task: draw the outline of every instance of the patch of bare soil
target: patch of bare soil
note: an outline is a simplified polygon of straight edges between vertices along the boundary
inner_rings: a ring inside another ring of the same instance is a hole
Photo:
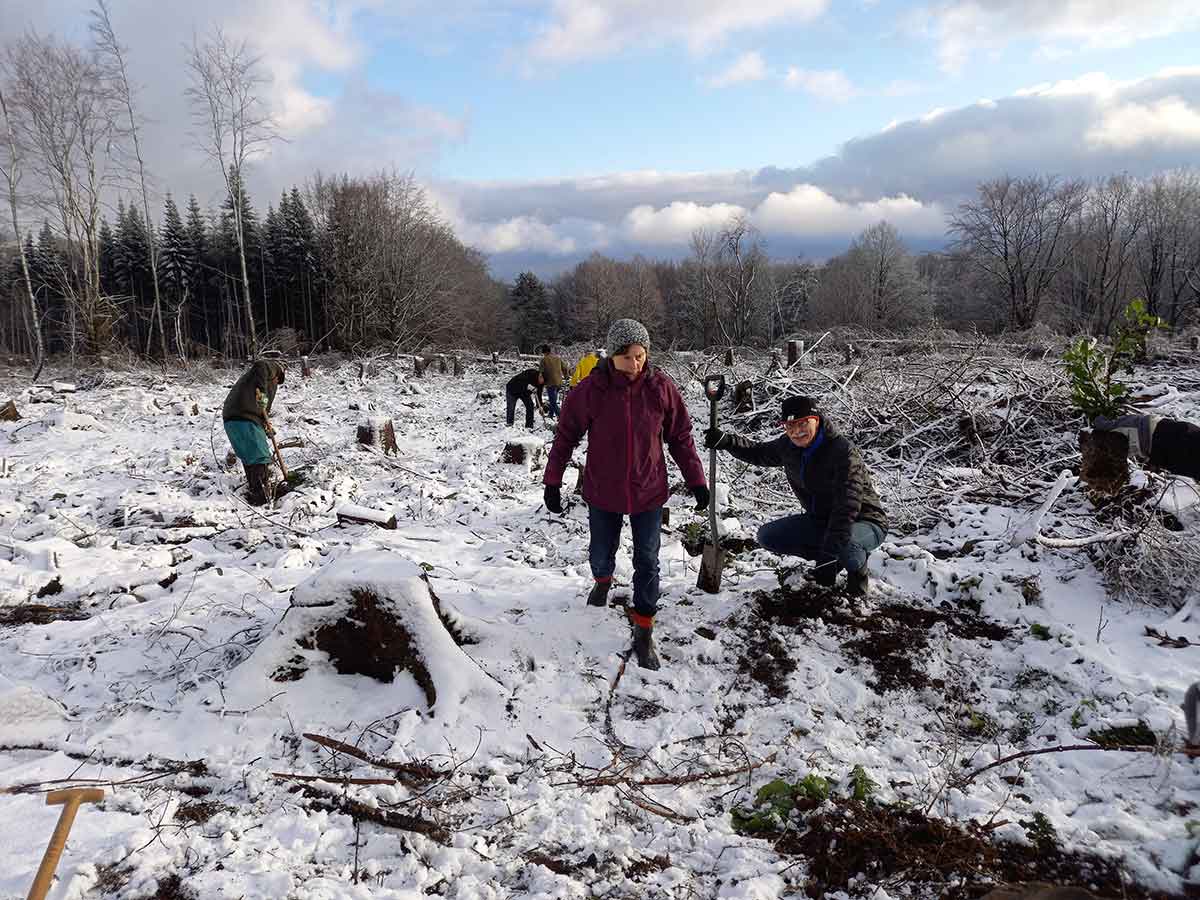
[[[745,635],[746,641],[737,661],[738,671],[763,685],[769,695],[778,698],[786,698],[789,692],[788,680],[797,667],[787,647],[773,629],[769,621],[751,619]]]
[[[25,603],[12,606],[0,607],[0,626],[45,625],[57,621],[77,621],[89,618],[89,614],[81,610],[79,603],[52,606],[33,603]]]
[[[327,653],[339,673],[364,675],[386,683],[393,682],[397,669],[410,672],[424,693],[431,708],[436,702],[436,689],[431,675],[406,626],[385,608],[376,594],[369,589],[357,588],[351,591],[353,605],[344,618],[322,626],[300,644],[307,649],[318,649]],[[293,675],[289,672],[276,674]]]
[[[1108,495],[1117,494],[1128,482],[1128,465],[1127,456],[1129,443],[1125,435],[1112,431],[1080,431],[1079,436],[1079,446],[1082,458],[1079,475],[1093,491]]]
[[[975,900],[1000,883],[1039,881],[1084,888],[1104,897],[1148,900],[1164,896],[1131,884],[1118,861],[1095,855],[1063,850],[1053,834],[1034,822],[1024,823],[1033,845],[995,842],[985,825],[973,823],[962,825],[928,817],[918,810],[843,799],[836,808],[806,815],[803,829],[784,834],[775,841],[778,853],[804,858],[808,868],[807,895],[820,898],[828,892],[844,891],[853,897],[866,897],[883,885],[890,893],[937,897],[946,900]]]
[[[1010,629],[969,611],[947,607],[938,608],[889,602],[874,610],[863,608],[836,591],[813,585],[786,587],[754,595],[755,612],[759,620],[802,630],[819,620],[833,627],[861,632],[843,643],[843,648],[852,659],[871,663],[876,677],[871,686],[880,692],[938,686],[922,669],[921,662],[931,631],[941,624],[950,635],[966,640],[980,641],[1003,640],[1011,634]]]

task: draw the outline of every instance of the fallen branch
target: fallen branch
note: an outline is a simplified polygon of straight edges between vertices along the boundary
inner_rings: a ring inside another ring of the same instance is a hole
[[[1060,745],[1052,747],[1022,751],[1008,755],[973,771],[956,783],[959,788],[964,787],[984,772],[1016,760],[1038,755],[1076,751],[1107,751],[1161,754],[1161,748],[1141,745],[1102,745],[1093,743],[1078,745]],[[1185,747],[1171,750],[1170,752],[1185,755],[1192,758],[1200,757],[1200,747],[1194,748]]]
[[[447,828],[422,818],[389,811],[340,795],[336,796],[323,793],[300,784],[299,790],[317,807],[347,815],[356,822],[369,821],[386,827],[420,834],[445,847],[451,841]]]
[[[272,772],[272,777],[281,779],[308,782],[323,782],[341,785],[392,785],[396,783],[396,779],[390,778],[363,778],[310,775],[306,775],[295,773],[288,773]]]
[[[1200,646],[1200,644],[1191,641],[1183,636],[1173,637],[1164,632],[1160,632],[1150,626],[1145,626],[1145,632],[1147,636],[1158,640],[1160,646],[1168,647],[1178,649],[1190,647]]]
[[[410,786],[411,779],[428,781],[444,777],[447,773],[428,764],[420,762],[412,763],[399,762],[381,759],[372,756],[361,749],[345,742],[314,733],[304,733],[303,737],[328,749],[350,756],[377,768],[396,773],[397,779]]]
[[[638,787],[671,786],[678,786],[706,781],[721,780],[735,776],[749,773],[774,761],[777,756],[777,751],[760,761],[736,768],[709,772],[702,772],[685,775],[640,779],[629,779],[616,775],[604,775],[593,778],[561,783],[553,786],[573,785],[580,787],[593,787],[627,785]]]
[[[1038,543],[1050,548],[1063,549],[1080,548],[1101,543],[1115,542],[1127,539],[1136,533],[1131,530],[1113,532],[1078,538],[1054,538],[1038,533],[1036,539]]]

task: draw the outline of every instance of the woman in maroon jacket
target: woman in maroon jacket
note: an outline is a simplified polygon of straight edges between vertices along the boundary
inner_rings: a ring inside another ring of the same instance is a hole
[[[669,495],[663,443],[664,439],[701,511],[708,506],[709,496],[702,465],[693,441],[691,420],[677,387],[667,375],[646,364],[650,341],[646,327],[633,319],[619,319],[608,333],[608,358],[601,361],[584,380],[566,396],[543,481],[546,508],[561,514],[561,480],[572,453],[586,433],[590,436],[581,492],[589,507],[590,565],[595,582],[588,598],[588,605],[605,606],[612,579],[623,517],[628,514],[633,538],[634,608],[629,615],[633,630],[633,647],[642,668],[660,668],[652,637],[659,590],[659,556],[662,509]]]

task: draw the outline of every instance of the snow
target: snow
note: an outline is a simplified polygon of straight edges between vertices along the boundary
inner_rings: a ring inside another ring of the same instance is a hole
[[[846,653],[845,634],[822,620],[772,631],[795,665],[781,698],[744,673],[747,637],[757,625],[753,595],[779,588],[778,559],[762,551],[738,555],[717,596],[695,590],[699,561],[682,550],[684,528],[707,520],[681,492],[662,542],[662,610],[655,626],[664,668],[653,674],[624,661],[629,632],[620,608],[589,609],[586,508],[577,503],[561,518],[542,508],[541,466],[552,432],[506,428],[500,386],[513,373],[471,370],[461,379],[427,374],[421,386],[386,367],[362,384],[353,365],[314,357],[314,374],[281,387],[273,419],[281,437],[303,437],[288,466],[308,468],[306,484],[266,510],[247,506],[240,467],[227,467],[219,406],[239,371],[204,368],[177,375],[164,387],[161,372],[118,372],[0,429],[10,467],[0,495],[0,613],[31,603],[78,608],[89,618],[0,627],[0,788],[64,779],[102,779],[108,800],[80,810],[52,897],[96,897],[98,880],[121,872],[120,897],[148,897],[173,872],[199,897],[294,898],[506,898],[618,896],[768,898],[804,895],[805,862],[780,855],[768,841],[735,833],[728,811],[770,780],[820,772],[839,782],[861,764],[886,802],[904,801],[956,820],[1007,821],[994,835],[1026,841],[1018,821],[1043,812],[1065,845],[1125,860],[1128,876],[1149,891],[1180,892],[1196,861],[1188,824],[1200,806],[1200,772],[1186,756],[1098,752],[1047,754],[988,771],[964,787],[946,781],[1024,747],[1084,743],[1091,729],[1142,722],[1161,735],[1183,732],[1181,699],[1195,675],[1194,648],[1170,649],[1146,637],[1147,626],[1200,643],[1197,617],[1109,600],[1089,552],[1027,542],[1038,525],[1072,537],[1072,511],[1088,503],[1078,483],[1059,478],[1022,503],[968,499],[979,467],[932,469],[945,499],[936,525],[890,536],[871,560],[873,586],[864,613],[898,602],[934,611],[973,608],[1012,630],[1009,638],[966,640],[935,624],[914,654],[931,683],[881,693],[871,664]],[[411,622],[439,693],[433,709],[410,675],[388,683],[336,672],[317,650],[296,650],[296,636],[357,585],[370,585]],[[36,790],[0,798],[10,824],[0,845],[0,897],[24,896],[57,814]],[[761,473],[721,458],[719,509],[730,534],[747,533],[790,509],[780,473]],[[390,774],[314,743],[306,733],[346,742],[377,760],[427,764],[452,774],[433,784],[342,785],[336,779]],[[776,757],[736,779],[642,788],[579,784],[616,765],[636,778],[733,768]],[[450,829],[448,842],[363,821],[311,798],[354,799],[373,809],[423,816]],[[360,407],[394,422],[401,454],[390,458],[355,443]],[[334,524],[346,507],[395,512],[399,528]],[[1158,502],[1179,516],[1196,516],[1195,485],[1179,480]],[[1197,418],[1198,397],[1169,389],[1156,413]],[[612,594],[627,597],[632,568],[626,528]],[[311,665],[298,681],[274,682],[269,675],[299,652]],[[503,444],[516,440],[537,450],[526,467],[501,463]],[[694,386],[686,390],[699,442],[708,404]],[[913,468],[908,486],[878,482],[889,504],[920,487]],[[999,731],[967,740],[959,726],[974,716]],[[6,386],[22,411],[32,395],[15,372]],[[745,503],[747,484],[771,490],[769,507]],[[183,812],[201,802],[215,805],[210,817],[190,819]],[[442,620],[474,642],[456,644]],[[36,597],[56,577],[62,592]],[[272,773],[326,778],[301,783]]]

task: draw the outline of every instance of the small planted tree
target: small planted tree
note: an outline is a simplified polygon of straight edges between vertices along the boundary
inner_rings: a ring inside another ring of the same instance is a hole
[[[1117,376],[1122,370],[1131,374],[1134,360],[1145,358],[1147,337],[1155,329],[1167,325],[1162,319],[1149,313],[1143,300],[1135,299],[1126,306],[1120,325],[1109,348],[1100,347],[1095,338],[1081,338],[1074,342],[1064,354],[1064,362],[1071,384],[1071,397],[1073,405],[1090,421],[1098,416],[1113,417],[1121,415],[1130,389]]]
[[[1127,304],[1110,348],[1101,348],[1095,339],[1082,338],[1074,342],[1064,354],[1064,363],[1070,380],[1072,404],[1091,422],[1098,416],[1114,418],[1123,414],[1129,393],[1129,387],[1117,377],[1122,370],[1131,374],[1133,361],[1145,357],[1147,336],[1155,329],[1166,324],[1161,319],[1148,312],[1144,300],[1134,300]],[[1128,481],[1128,440],[1120,431],[1081,431],[1079,441],[1082,458],[1080,476],[1092,489],[1105,494],[1116,494]]]

